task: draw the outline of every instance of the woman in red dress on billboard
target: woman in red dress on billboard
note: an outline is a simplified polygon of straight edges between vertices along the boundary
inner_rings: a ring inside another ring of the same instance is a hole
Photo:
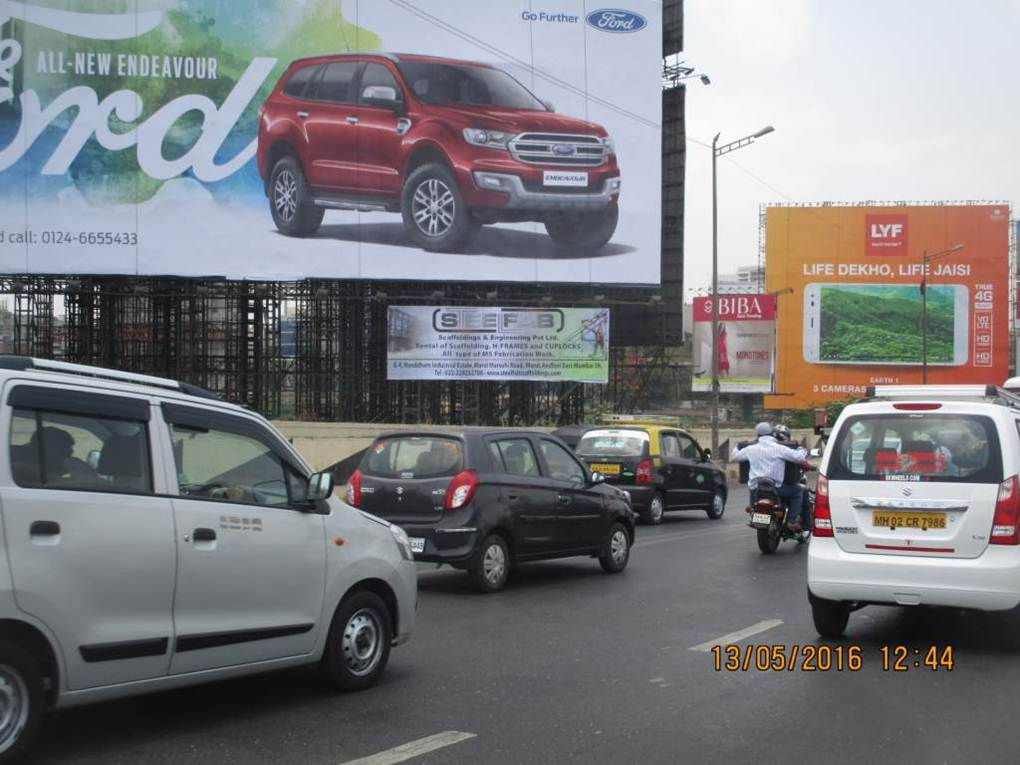
[[[718,363],[718,373],[722,376],[728,376],[730,369],[730,365],[728,357],[727,342],[727,332],[724,324],[719,324],[719,333],[717,341]]]

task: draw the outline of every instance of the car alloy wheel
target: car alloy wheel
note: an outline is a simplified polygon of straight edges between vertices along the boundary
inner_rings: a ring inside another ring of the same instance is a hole
[[[444,181],[436,178],[428,178],[417,187],[412,198],[412,216],[419,230],[430,237],[441,237],[453,226],[456,209],[454,194]]]
[[[658,524],[662,521],[664,513],[664,503],[661,495],[655,494],[652,498],[649,505],[649,517],[652,524]]]
[[[495,586],[499,584],[503,578],[506,566],[506,558],[502,547],[497,544],[492,544],[484,552],[482,563],[482,570],[486,579],[491,585]]]
[[[10,665],[0,665],[0,753],[7,751],[18,739],[28,720],[30,711],[28,687],[20,673]]]
[[[371,609],[363,608],[354,613],[345,626],[341,643],[341,649],[350,672],[358,677],[370,674],[375,668],[382,654],[382,642],[380,638],[383,632],[379,620],[379,616]]]
[[[629,542],[626,532],[622,529],[618,527],[614,532],[610,540],[610,555],[614,564],[619,565],[627,558]]]
[[[293,221],[297,211],[297,182],[292,173],[285,169],[278,174],[274,183],[273,196],[273,202],[278,216],[283,223],[288,224]]]

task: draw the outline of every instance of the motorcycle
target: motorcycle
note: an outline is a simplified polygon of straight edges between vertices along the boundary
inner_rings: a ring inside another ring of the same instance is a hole
[[[802,475],[799,481],[805,489],[802,511],[802,530],[795,531],[786,524],[788,509],[779,494],[777,485],[769,479],[760,479],[755,490],[752,502],[745,510],[750,516],[748,525],[757,530],[757,540],[759,548],[763,554],[771,554],[775,552],[782,541],[795,540],[799,544],[807,543],[813,523],[814,511],[814,492],[807,487],[806,477]],[[802,469],[810,469],[808,465],[801,465]]]

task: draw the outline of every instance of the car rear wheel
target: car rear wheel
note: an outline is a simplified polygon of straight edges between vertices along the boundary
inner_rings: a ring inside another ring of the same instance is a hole
[[[272,217],[279,231],[289,236],[306,237],[316,232],[321,224],[325,210],[315,205],[311,191],[299,163],[294,157],[286,156],[279,160],[273,168],[268,188]]]
[[[655,493],[649,502],[648,508],[642,510],[640,515],[642,522],[651,525],[657,525],[662,523],[665,508],[663,496],[659,493]]]
[[[614,204],[601,210],[584,212],[561,212],[549,214],[545,222],[545,227],[549,235],[560,248],[589,251],[600,249],[609,242],[615,232],[618,221],[618,207]]]
[[[725,510],[725,503],[726,499],[724,493],[717,489],[713,495],[712,502],[706,512],[709,519],[717,520],[722,518]]]
[[[603,544],[603,549],[599,559],[600,564],[606,573],[618,573],[623,571],[629,562],[630,548],[630,537],[626,527],[618,522],[613,524]]]
[[[388,608],[378,594],[362,589],[350,595],[339,606],[332,621],[321,666],[326,676],[335,687],[345,691],[355,691],[367,688],[375,683],[387,664],[393,636],[392,620]]]
[[[773,531],[773,527],[766,529],[757,529],[757,540],[760,551],[764,554],[772,554],[777,550],[780,540],[779,535]]]
[[[839,602],[822,599],[812,596],[811,599],[812,616],[815,628],[819,635],[826,638],[839,638],[844,634],[848,621],[850,610],[847,605]]]
[[[17,644],[0,640],[0,763],[14,761],[26,751],[37,735],[45,707],[45,693],[40,668],[31,655]]]
[[[476,221],[465,203],[453,174],[446,166],[436,163],[421,166],[413,171],[405,182],[402,194],[402,213],[405,229],[414,242],[425,250],[442,252],[457,251],[468,245],[480,229],[480,224]]]
[[[504,587],[508,578],[510,567],[510,557],[508,547],[502,537],[497,534],[491,534],[482,542],[469,569],[469,574],[477,589],[485,593],[496,592]]]

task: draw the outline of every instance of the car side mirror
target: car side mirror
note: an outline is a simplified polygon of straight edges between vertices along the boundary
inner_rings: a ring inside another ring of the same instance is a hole
[[[712,456],[712,453],[710,449],[704,449],[702,452],[702,463],[706,463],[710,461]]]
[[[308,502],[316,502],[324,500],[331,496],[334,486],[334,480],[331,472],[320,472],[314,474],[309,477],[308,482],[306,498]]]
[[[364,88],[362,92],[362,100],[374,106],[396,110],[400,109],[402,104],[401,100],[396,89],[391,86],[375,85],[371,85]]]
[[[598,471],[592,471],[590,478],[591,485],[599,484],[605,482],[605,476]]]

